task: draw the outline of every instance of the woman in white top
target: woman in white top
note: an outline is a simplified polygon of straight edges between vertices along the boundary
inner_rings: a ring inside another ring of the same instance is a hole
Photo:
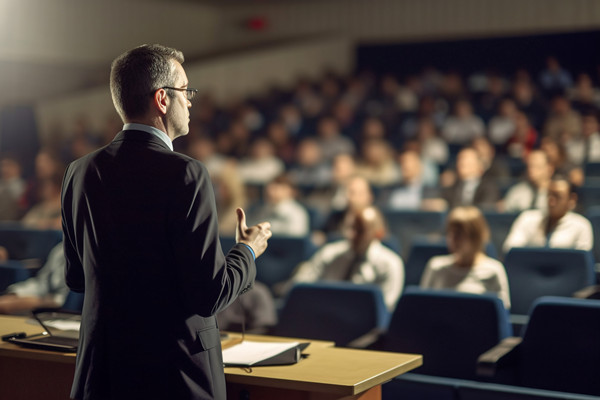
[[[458,291],[478,294],[489,293],[495,294],[503,301],[506,308],[510,308],[508,280],[503,264],[496,260],[487,256],[484,252],[484,247],[489,238],[489,229],[484,217],[477,207],[456,207],[449,213],[447,221],[447,244],[451,254],[433,257],[429,260],[422,277],[420,285],[422,288],[441,289],[453,289]]]

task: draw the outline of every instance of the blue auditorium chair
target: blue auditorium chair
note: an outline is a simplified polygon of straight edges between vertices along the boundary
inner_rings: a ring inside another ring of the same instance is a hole
[[[10,259],[17,260],[34,259],[40,268],[44,264],[49,253],[52,248],[62,241],[62,230],[42,230],[26,228],[14,223],[0,223],[0,246],[5,247],[8,251]]]
[[[597,182],[589,184],[585,184],[577,189],[578,195],[578,204],[582,214],[586,214],[589,209],[600,204],[600,183]]]
[[[456,387],[456,399],[463,400],[598,400],[598,396],[593,396],[566,392],[543,390],[510,385],[504,385],[470,381],[472,382],[460,382]]]
[[[423,365],[413,373],[460,379],[477,379],[476,368],[478,356],[512,334],[508,314],[501,299],[492,295],[481,295],[445,290],[426,290],[413,287],[407,287],[400,298],[392,315],[387,332],[371,348],[388,351],[423,354]]]
[[[600,300],[579,299],[550,296],[544,296],[535,301],[531,308],[530,317],[520,340],[513,338],[502,343],[483,354],[478,361],[478,371],[481,375],[498,383],[539,389],[600,396]]]
[[[14,260],[7,260],[7,261],[0,263],[0,292],[4,291],[10,285],[17,282],[27,279],[31,276],[30,271],[23,266],[21,262]]]
[[[597,263],[600,262],[600,205],[594,206],[589,208],[586,213],[586,216],[592,225],[593,231],[594,242],[593,249],[594,258]],[[597,282],[600,283],[600,281]]]
[[[539,297],[549,295],[571,297],[577,291],[594,284],[595,279],[593,258],[591,252],[581,250],[548,248],[513,248],[507,254],[504,262],[509,282],[512,315],[527,315],[533,302]]]
[[[498,212],[486,210],[482,212],[487,222],[490,230],[490,240],[493,244],[498,255],[498,259],[502,261],[505,255],[503,253],[502,246],[510,230],[514,221],[520,213],[518,212]]]
[[[348,346],[353,341],[376,330],[386,329],[389,316],[380,288],[374,285],[361,285],[348,282],[315,282],[313,283],[299,283],[293,286],[285,298],[280,313],[278,322],[271,333],[275,335],[281,336],[334,341],[337,346]]]
[[[63,310],[81,313],[83,306],[84,297],[84,293],[80,293],[69,291],[69,292],[61,308]]]
[[[399,241],[402,247],[401,256],[405,261],[409,253],[411,242],[417,237],[426,237],[430,239],[438,239],[444,235],[446,212],[428,211],[390,210],[384,210],[383,213],[389,230]]]
[[[316,249],[309,237],[294,237],[272,236],[268,242],[268,249],[256,260],[257,270],[257,275],[256,279],[271,288],[276,284],[288,280],[291,276],[293,271],[301,262],[310,258]]]

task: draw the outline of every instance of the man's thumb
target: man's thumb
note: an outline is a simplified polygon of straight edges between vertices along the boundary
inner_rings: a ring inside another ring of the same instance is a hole
[[[236,210],[238,222],[238,226],[241,231],[244,232],[247,228],[246,221],[246,217],[243,209],[241,208],[237,208]]]

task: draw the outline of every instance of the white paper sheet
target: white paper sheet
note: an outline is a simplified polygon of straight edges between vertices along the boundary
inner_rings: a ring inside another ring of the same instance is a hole
[[[223,350],[223,360],[225,365],[253,365],[259,362],[272,357],[299,345],[299,342],[265,342],[243,341],[243,342]]]

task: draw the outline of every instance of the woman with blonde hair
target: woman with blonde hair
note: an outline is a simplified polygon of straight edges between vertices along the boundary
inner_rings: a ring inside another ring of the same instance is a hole
[[[510,308],[509,290],[506,272],[502,263],[487,256],[484,252],[485,245],[489,239],[489,230],[486,220],[479,209],[471,206],[454,208],[448,215],[446,230],[446,239],[450,254],[431,258],[428,263],[423,274],[420,285],[422,288],[441,289],[449,289],[476,294],[491,293],[496,295],[503,301],[506,308]]]

